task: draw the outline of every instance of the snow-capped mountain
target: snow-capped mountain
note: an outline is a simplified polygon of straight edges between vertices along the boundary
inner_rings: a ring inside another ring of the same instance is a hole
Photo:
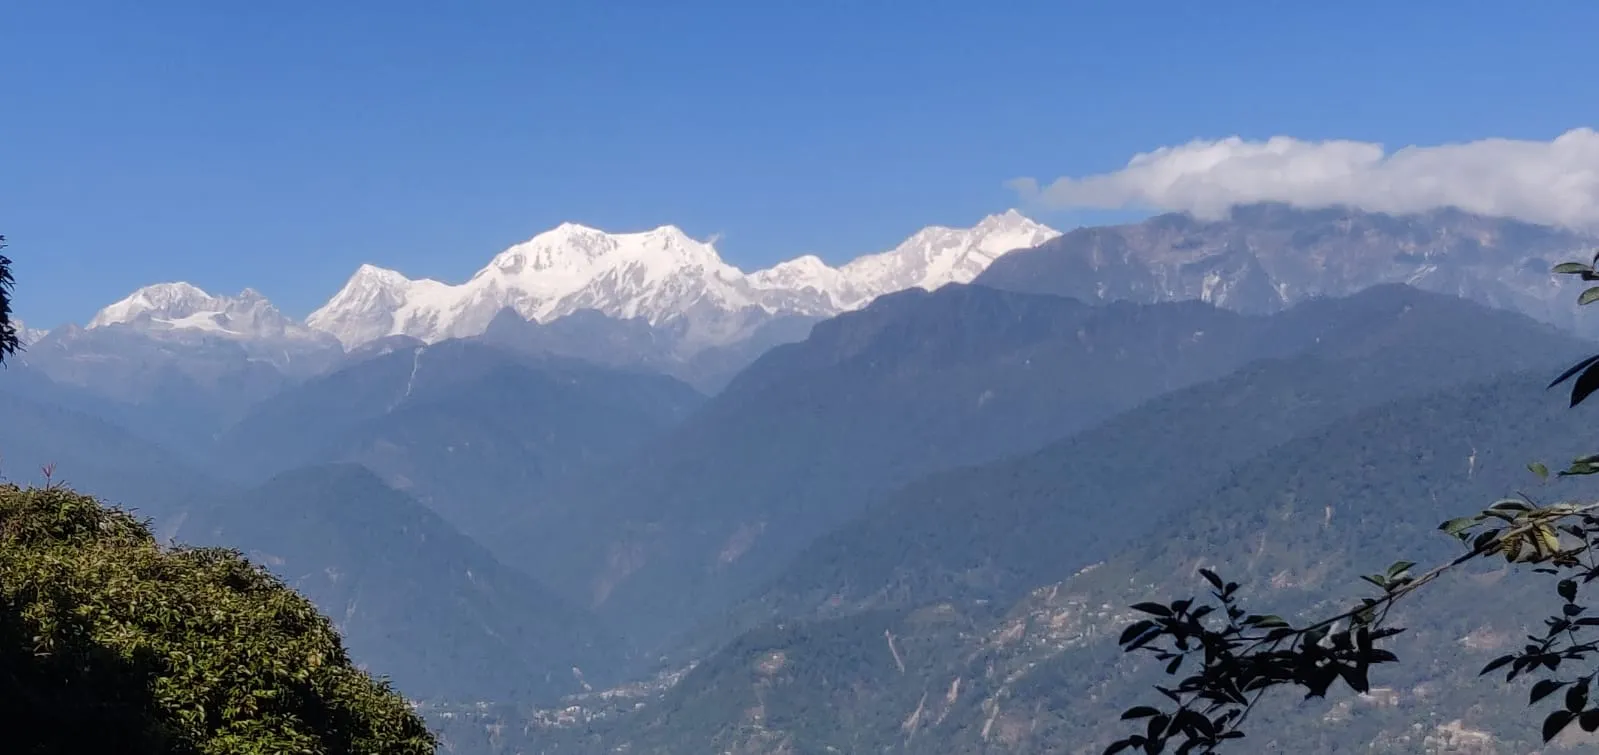
[[[85,328],[59,328],[39,344],[50,344],[55,351],[80,357],[109,358],[112,353],[125,360],[142,353],[160,354],[163,359],[193,360],[203,354],[213,361],[221,354],[235,354],[250,361],[268,363],[286,375],[312,375],[333,363],[344,351],[336,338],[286,316],[258,292],[248,288],[236,296],[214,296],[189,283],[177,282],[150,285],[99,311]]]
[[[1273,203],[1234,206],[1226,218],[1207,220],[1171,213],[1126,225],[1081,228],[1022,253],[1002,257],[976,279],[979,284],[1002,289],[1067,296],[1084,301],[1124,300],[1142,302],[1198,300],[1246,313],[1272,313],[1318,296],[1343,297],[1378,284],[1400,283],[1515,311],[1588,335],[1599,335],[1599,326],[1573,305],[1572,283],[1551,274],[1551,266],[1567,260],[1589,260],[1599,246],[1599,236],[1448,209],[1394,216],[1344,207],[1308,209]]]
[[[481,334],[499,311],[509,308],[531,322],[547,322],[581,310],[593,310],[621,319],[643,319],[656,326],[675,324],[685,332],[685,345],[691,349],[733,342],[772,316],[824,317],[863,306],[879,295],[912,287],[934,288],[952,282],[969,282],[1000,254],[1053,239],[1060,233],[1012,211],[985,219],[971,229],[928,227],[889,252],[865,256],[836,269],[810,254],[749,274],[723,261],[711,243],[694,240],[673,225],[644,232],[613,234],[569,222],[503,251],[464,284],[450,285],[431,280],[412,280],[396,272],[364,264],[339,293],[306,320],[311,327],[331,333],[349,347],[392,335],[408,335],[428,342]]]
[[[864,256],[844,265],[840,271],[843,277],[863,292],[861,300],[852,303],[851,308],[862,306],[878,296],[915,287],[932,290],[949,283],[968,283],[977,277],[996,259],[1007,252],[1035,247],[1061,235],[1059,231],[1030,220],[1014,209],[1001,214],[989,216],[970,229],[958,229],[936,226],[923,229],[889,252]]]
[[[235,297],[214,296],[188,283],[175,282],[157,284],[140,289],[127,297],[102,309],[87,324],[89,330],[120,325],[148,334],[175,333],[195,333],[242,340],[279,339],[325,340],[322,334],[284,315],[258,292],[248,288]]]
[[[26,346],[37,342],[48,335],[48,331],[41,329],[29,328],[26,323],[19,319],[13,319],[12,323],[21,345]]]

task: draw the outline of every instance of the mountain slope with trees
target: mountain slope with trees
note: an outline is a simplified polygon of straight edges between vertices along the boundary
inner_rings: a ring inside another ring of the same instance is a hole
[[[1547,372],[1536,370],[1378,405],[1276,447],[1228,472],[1212,489],[1174,507],[1113,557],[1036,588],[1005,612],[972,615],[959,601],[782,623],[752,631],[704,661],[650,710],[696,712],[673,717],[644,712],[607,732],[606,747],[633,742],[635,751],[661,753],[735,744],[748,754],[826,750],[921,753],[1098,752],[1129,729],[1119,713],[1149,698],[1150,684],[1165,680],[1153,660],[1121,654],[1115,640],[1137,613],[1124,607],[1153,595],[1192,594],[1203,566],[1242,582],[1241,593],[1290,617],[1346,604],[1361,593],[1359,575],[1382,569],[1397,556],[1427,564],[1459,554],[1459,544],[1436,530],[1438,522],[1528,484],[1527,458],[1558,456],[1585,422],[1543,389]],[[1540,625],[1545,608],[1557,607],[1547,589],[1502,564],[1470,568],[1399,608],[1395,619],[1410,629],[1390,644],[1403,663],[1372,669],[1373,694],[1302,703],[1287,694],[1266,702],[1252,717],[1251,748],[1292,747],[1313,755],[1343,751],[1497,753],[1542,753],[1538,729],[1497,680],[1477,678],[1476,671]],[[1098,536],[1104,524],[1085,525],[1057,545],[1062,554]],[[1585,741],[1573,734],[1564,747]]]
[[[426,507],[388,486],[367,469],[353,464],[327,464],[288,471],[235,498],[192,517],[181,534],[188,540],[239,548],[266,565],[335,618],[356,658],[393,676],[399,689],[416,699],[538,701],[585,689],[585,677],[606,683],[626,667],[628,653],[596,621],[528,577],[509,568]]]
[[[1258,361],[1222,378],[1163,395],[1092,428],[1028,454],[935,475],[907,486],[804,550],[769,587],[733,614],[734,625],[776,618],[835,615],[870,608],[913,606],[939,600],[1010,602],[1037,585],[1116,552],[1130,538],[1143,535],[1148,522],[1175,510],[1221,480],[1234,466],[1284,442],[1381,403],[1541,365],[1554,369],[1592,347],[1532,318],[1402,286],[1379,286],[1347,298],[1310,302],[1284,315],[1301,319],[1290,330],[1315,333],[1312,346],[1292,356]],[[1062,548],[1086,527],[1096,536]],[[708,628],[699,641],[720,635]]]
[[[703,396],[669,377],[591,364],[560,356],[519,354],[469,341],[449,341],[430,346],[412,346],[366,357],[265,401],[218,442],[215,457],[238,479],[254,482],[300,466],[342,461],[360,463],[397,488],[418,499],[468,535],[502,548],[501,557],[520,550],[548,488],[558,481],[617,458],[659,436],[701,404]],[[522,517],[531,519],[518,530],[507,529]]]
[[[866,309],[818,324],[806,341],[770,351],[682,424],[653,444],[562,491],[555,509],[569,514],[546,520],[550,541],[528,551],[526,568],[649,640],[659,640],[711,614],[770,574],[813,538],[847,521],[874,498],[927,473],[1028,450],[1092,424],[1166,391],[1220,376],[1255,358],[1289,353],[1311,343],[1320,331],[1290,319],[1249,318],[1195,302],[1148,306],[1121,303],[1100,308],[1057,297],[1022,295],[971,286],[948,286],[936,292],[913,291],[884,297]]]

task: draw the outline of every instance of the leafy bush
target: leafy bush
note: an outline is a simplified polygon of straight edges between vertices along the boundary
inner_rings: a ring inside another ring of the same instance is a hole
[[[62,487],[25,488],[0,484],[0,704],[10,719],[27,723],[8,732],[8,753],[432,753],[437,744],[418,716],[384,681],[374,680],[351,663],[333,626],[312,604],[233,550],[159,546],[143,521]]]

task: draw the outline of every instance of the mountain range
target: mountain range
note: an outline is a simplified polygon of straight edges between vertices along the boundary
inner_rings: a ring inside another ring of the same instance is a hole
[[[757,595],[758,616],[695,648],[682,678],[641,705],[586,730],[547,729],[534,739],[548,752],[718,752],[1096,753],[1127,730],[1119,711],[1158,698],[1159,671],[1116,649],[1115,638],[1132,619],[1131,603],[1200,593],[1196,567],[1208,565],[1241,582],[1254,608],[1293,616],[1355,599],[1361,574],[1401,557],[1434,564],[1459,552],[1435,525],[1527,483],[1526,460],[1569,455],[1587,420],[1541,389],[1570,355],[1593,347],[1518,316],[1399,286],[1292,310],[1323,326],[1309,348],[1167,394],[1036,452],[929,476],[897,491],[819,541]],[[1249,731],[1260,751],[1494,754],[1565,751],[1594,744],[1578,735],[1540,751],[1535,717],[1521,715],[1524,685],[1506,689],[1475,671],[1558,604],[1518,570],[1477,566],[1401,610],[1400,666],[1374,675],[1374,692],[1303,703],[1290,694],[1266,701]]]
[[[835,269],[811,254],[748,274],[724,262],[711,243],[694,240],[672,225],[636,233],[610,233],[569,222],[502,251],[467,281],[453,286],[364,263],[338,293],[301,322],[283,314],[259,293],[248,289],[235,296],[212,295],[186,282],[162,283],[142,288],[96,313],[86,325],[25,332],[30,348],[19,362],[97,395],[131,403],[159,403],[159,390],[175,381],[203,391],[223,378],[274,371],[293,381],[328,371],[346,352],[401,338],[427,343],[483,335],[499,320],[493,338],[573,356],[667,372],[714,391],[768,347],[803,337],[806,327],[820,319],[860,307],[883,293],[970,281],[1000,255],[1059,236],[1058,232],[1012,211],[985,218],[971,228],[927,227],[889,251],[865,255]],[[238,406],[220,406],[191,430],[209,435],[237,418]],[[277,389],[272,385],[261,390],[227,393],[257,400]]]
[[[879,499],[859,517],[817,539],[754,598],[729,615],[742,627],[776,619],[819,618],[869,610],[905,608],[951,600],[1007,605],[1050,578],[1114,554],[1120,546],[1121,520],[1154,521],[1172,515],[1172,506],[1219,483],[1233,467],[1280,444],[1376,405],[1487,379],[1513,369],[1561,365],[1585,354],[1586,343],[1518,314],[1490,310],[1455,298],[1387,284],[1342,299],[1315,300],[1284,313],[1284,330],[1305,332],[1304,349],[1253,362],[1218,379],[1174,390],[1083,431],[1000,460],[928,476]],[[1061,543],[1080,527],[1099,533],[1064,550]],[[1074,501],[1115,501],[1101,508],[1062,505]],[[1151,464],[1151,459],[1185,459],[1181,464]],[[701,638],[718,634],[705,626]]]
[[[570,222],[506,249],[462,285],[448,285],[432,280],[411,280],[398,273],[368,265],[361,267],[340,292],[308,317],[306,322],[352,346],[388,335],[409,335],[428,342],[481,334],[500,311],[509,308],[528,321],[543,323],[586,309],[621,319],[641,319],[656,326],[682,319],[688,325],[682,341],[688,351],[738,340],[752,315],[829,316],[862,306],[883,293],[970,281],[998,257],[1011,250],[1030,247],[1060,234],[1011,211],[986,218],[970,229],[930,227],[920,231],[889,252],[864,256],[835,269],[811,254],[748,274],[724,262],[710,243],[693,240],[673,225],[638,233],[611,234]]]
[[[560,501],[552,542],[512,555],[512,544],[490,539],[488,545],[606,615],[626,614],[633,637],[648,648],[723,607],[815,537],[854,518],[871,499],[932,471],[1000,458],[1072,433],[1170,390],[1224,374],[1253,359],[1296,348],[1309,338],[1266,322],[1197,302],[1097,307],[1063,298],[952,284],[933,292],[912,290],[880,298],[869,307],[819,323],[805,341],[771,349],[681,424],[637,452],[551,493]],[[521,539],[530,526],[505,526],[498,537]]]
[[[1407,215],[1364,212],[1341,207],[1309,209],[1266,203],[1233,207],[1226,218],[1206,221],[1186,214],[1164,214],[1136,224],[1080,228],[1021,253],[998,259],[975,282],[1009,290],[1062,295],[1086,301],[1126,300],[1144,302],[1196,299],[1243,312],[1275,312],[1316,296],[1343,296],[1381,283],[1400,283],[1519,312],[1591,335],[1599,334],[1599,326],[1580,318],[1549,270],[1560,261],[1591,258],[1599,246],[1599,237],[1570,230],[1446,209]]]
[[[1211,221],[1175,216],[1058,234],[1010,212],[965,229],[928,228],[893,251],[833,268],[809,257],[746,275],[676,228],[610,235],[570,223],[508,250],[468,282],[450,285],[363,267],[335,300],[302,323],[252,292],[220,298],[181,283],[152,287],[35,341],[0,373],[0,475],[28,480],[45,474],[153,518],[160,537],[238,548],[306,594],[339,625],[357,662],[391,675],[456,753],[1099,752],[1159,674],[1114,648],[1130,602],[1195,593],[1193,569],[1210,562],[1245,581],[1250,597],[1287,616],[1345,597],[1357,570],[1451,553],[1433,525],[1523,483],[1528,457],[1557,457],[1584,425],[1545,384],[1565,364],[1595,349],[1549,266],[1591,253],[1586,235],[1453,212],[1398,216],[1256,204]],[[1525,753],[1540,746],[1517,702],[1468,678],[1497,644],[1527,631],[1526,611],[1468,612],[1532,599],[1513,570],[1478,570],[1403,609],[1414,638],[1384,692],[1316,704],[1272,703],[1259,709],[1260,745],[1309,752]]]
[[[619,320],[639,319],[653,326],[685,321],[684,348],[690,351],[732,342],[767,316],[826,317],[863,306],[879,295],[915,287],[927,289],[969,281],[1005,252],[1030,247],[1061,234],[1012,211],[985,218],[971,228],[927,227],[888,252],[865,255],[835,269],[811,254],[748,274],[724,262],[711,243],[695,240],[673,225],[636,233],[611,233],[569,222],[502,251],[468,280],[457,285],[410,277],[369,263],[361,265],[339,292],[300,323],[283,315],[258,293],[248,289],[236,296],[213,296],[188,283],[162,283],[143,288],[101,310],[88,322],[88,329],[125,325],[145,332],[203,334],[277,346],[295,342],[325,345],[329,335],[351,348],[391,336],[409,336],[427,343],[482,334],[501,311],[510,310],[526,321],[544,323],[590,309]]]
[[[301,322],[281,313],[256,291],[216,297],[186,283],[154,284],[100,310],[84,328],[23,329],[32,349],[20,361],[99,397],[163,407],[161,391],[211,390],[214,383],[252,402],[276,390],[269,368],[293,382],[331,369],[345,353],[402,338],[426,343],[476,336],[500,345],[664,372],[713,394],[764,350],[803,338],[810,325],[897,291],[968,282],[1027,293],[1047,293],[1090,301],[1162,302],[1194,299],[1245,313],[1268,313],[1320,295],[1342,296],[1380,283],[1403,283],[1516,311],[1591,335],[1599,330],[1574,318],[1547,272],[1552,260],[1584,256],[1599,245],[1599,236],[1448,210],[1397,216],[1342,208],[1306,209],[1261,203],[1234,208],[1225,219],[1204,221],[1182,214],[1161,215],[1139,223],[1057,231],[1013,211],[990,216],[969,228],[926,227],[887,252],[865,255],[834,268],[811,254],[747,274],[722,260],[712,243],[694,240],[672,225],[636,233],[610,233],[568,222],[504,250],[462,284],[412,278],[373,264],[362,265],[329,301]],[[192,431],[213,434],[237,418],[240,407],[219,396],[210,414],[197,418]],[[239,393],[231,387],[240,381],[267,382]]]

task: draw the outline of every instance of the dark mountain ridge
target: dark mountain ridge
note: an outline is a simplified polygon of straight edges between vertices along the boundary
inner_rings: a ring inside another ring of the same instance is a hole
[[[543,543],[518,564],[633,631],[648,645],[709,616],[772,576],[819,536],[850,521],[874,501],[921,476],[1032,450],[1173,390],[1220,377],[1251,361],[1294,354],[1325,343],[1328,350],[1369,348],[1377,337],[1361,334],[1428,299],[1399,287],[1379,287],[1350,302],[1314,301],[1272,317],[1250,317],[1194,301],[1149,305],[1115,302],[1099,307],[1060,297],[1015,294],[976,286],[950,286],[935,292],[916,291],[885,297],[865,310],[818,324],[805,342],[775,348],[661,441],[617,464],[545,509],[560,512],[540,524],[560,541]],[[1563,344],[1551,329],[1519,318],[1517,327]]]
[[[604,729],[584,753],[625,746],[632,752],[661,753],[712,748],[750,753],[848,751],[927,753],[1097,752],[1130,730],[1118,713],[1132,705],[1160,700],[1150,685],[1165,679],[1151,663],[1119,652],[1114,640],[1135,614],[1124,606],[1146,599],[1169,600],[1202,592],[1195,570],[1204,565],[1242,583],[1250,609],[1290,616],[1348,606],[1365,592],[1358,577],[1402,557],[1431,565],[1459,554],[1459,545],[1435,529],[1441,520],[1475,511],[1513,489],[1557,497],[1579,483],[1553,483],[1550,491],[1528,488],[1528,459],[1558,460],[1590,449],[1579,445],[1591,419],[1543,388],[1550,374],[1539,368],[1374,405],[1295,438],[1232,467],[1207,488],[1145,521],[1145,529],[1105,561],[1075,570],[1069,562],[1075,546],[1099,537],[1112,520],[1089,521],[1058,543],[1058,580],[1035,588],[1006,611],[969,615],[960,600],[784,622],[751,631],[702,662],[658,702]],[[1552,753],[1593,746],[1580,732],[1540,751],[1539,715],[1524,708],[1526,688],[1476,674],[1488,659],[1507,650],[1559,605],[1552,583],[1500,564],[1473,565],[1402,604],[1394,620],[1409,630],[1391,644],[1401,663],[1373,671],[1373,694],[1303,702],[1291,693],[1270,698],[1250,716],[1250,738],[1261,751],[1346,752]]]
[[[1031,452],[991,463],[939,473],[901,489],[808,547],[770,586],[730,615],[736,628],[776,618],[837,615],[866,609],[921,605],[942,600],[1008,605],[1030,589],[1117,551],[1130,538],[1145,534],[1141,527],[1217,484],[1234,466],[1287,441],[1377,405],[1540,365],[1552,373],[1594,347],[1525,316],[1403,286],[1378,286],[1347,298],[1311,301],[1283,315],[1285,330],[1309,335],[1312,343],[1298,354],[1258,361],[1216,380],[1165,394],[1089,429]],[[725,633],[708,627],[695,638],[703,642]]]

